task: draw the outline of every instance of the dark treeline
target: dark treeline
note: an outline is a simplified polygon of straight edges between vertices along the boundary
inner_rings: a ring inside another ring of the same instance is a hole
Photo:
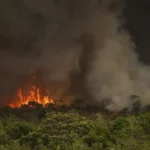
[[[32,118],[42,120],[40,119],[44,118],[46,113],[49,112],[55,111],[56,112],[72,112],[76,111],[81,113],[84,114],[88,114],[99,113],[115,118],[119,116],[124,116],[129,114],[133,114],[137,115],[142,112],[142,113],[149,112],[150,110],[150,105],[145,106],[143,107],[141,103],[140,97],[136,95],[131,95],[130,97],[132,102],[130,108],[124,108],[120,110],[112,111],[105,108],[105,104],[96,102],[92,104],[90,104],[86,103],[86,101],[82,99],[75,99],[72,103],[71,105],[65,105],[62,100],[58,100],[57,103],[51,104],[53,103],[49,103],[44,106],[34,101],[30,101],[27,105],[23,105],[19,108],[12,108],[8,106],[4,106],[0,108],[0,116],[2,117],[12,115],[12,114],[17,116],[23,119],[31,120],[34,119]],[[30,115],[33,117],[28,117],[28,115]]]

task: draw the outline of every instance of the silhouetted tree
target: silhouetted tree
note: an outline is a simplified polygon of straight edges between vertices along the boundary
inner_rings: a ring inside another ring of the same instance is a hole
[[[32,108],[39,108],[43,107],[43,105],[38,103],[39,102],[31,101],[29,103],[28,101],[28,106]]]
[[[75,99],[71,105],[72,108],[80,110],[84,110],[85,108],[85,101],[82,99]]]
[[[128,108],[124,108],[120,110],[118,114],[118,116],[125,116],[129,113],[129,109]]]
[[[38,118],[41,122],[41,118],[42,119],[46,117],[46,112],[45,108],[41,108],[41,109],[38,114]]]
[[[147,105],[142,108],[142,112],[149,112],[150,110],[150,104]]]
[[[45,106],[48,110],[53,111],[57,110],[56,109],[56,105],[51,103],[47,103]]]
[[[132,108],[131,112],[135,114],[139,113],[141,109],[141,101],[139,96],[135,95],[131,95],[130,97],[132,102]]]

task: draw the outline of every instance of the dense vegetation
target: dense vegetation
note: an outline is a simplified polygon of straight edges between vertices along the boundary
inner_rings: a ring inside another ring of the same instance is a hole
[[[134,103],[132,113],[124,110],[116,115],[112,115],[112,113],[104,111],[100,111],[102,107],[94,106],[86,106],[81,104],[81,101],[77,100],[71,107],[62,106],[58,107],[51,105],[44,109],[38,104],[33,102],[26,106],[23,106],[19,109],[12,109],[8,107],[4,107],[0,109],[0,150],[150,150],[150,111],[145,111],[141,112],[138,103]]]

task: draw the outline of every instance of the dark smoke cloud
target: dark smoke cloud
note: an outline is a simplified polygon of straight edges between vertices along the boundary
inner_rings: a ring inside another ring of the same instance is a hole
[[[76,97],[80,97],[89,100],[101,102],[106,99],[111,99],[113,103],[107,104],[107,108],[112,109],[120,109],[129,105],[130,103],[128,97],[129,95],[134,94],[141,96],[143,104],[149,103],[149,72],[149,68],[139,63],[137,54],[133,51],[135,47],[129,34],[121,28],[122,24],[119,18],[123,9],[122,3],[118,0],[66,0],[62,1],[58,0],[14,0],[12,3],[10,0],[0,1],[0,17],[1,21],[0,30],[0,36],[1,40],[0,47],[1,64],[0,68],[1,74],[1,95],[11,95],[22,82],[29,74],[29,70],[32,68],[42,73],[41,78],[42,82],[49,88],[54,99],[71,99]]]

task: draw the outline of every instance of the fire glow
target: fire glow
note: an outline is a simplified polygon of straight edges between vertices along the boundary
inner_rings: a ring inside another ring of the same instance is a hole
[[[35,102],[44,106],[47,104],[53,104],[55,103],[53,99],[50,96],[48,90],[45,91],[46,94],[40,94],[42,93],[40,88],[39,88],[34,85],[32,85],[30,89],[26,92],[21,88],[19,88],[17,93],[17,97],[13,99],[11,104],[8,105],[12,108],[18,108],[22,106],[23,105],[28,105],[30,101],[31,102]],[[32,79],[31,83],[34,79],[34,81],[36,80],[36,76],[34,75],[33,74],[31,79]],[[31,69],[30,71],[33,73],[34,73],[34,70]]]
[[[19,88],[17,96],[17,99],[12,101],[12,103],[8,105],[11,106],[9,107],[16,108],[21,107],[23,105],[28,105],[28,103],[32,101],[32,102],[36,102],[43,105],[44,106],[49,103],[54,104],[54,100],[51,98],[49,97],[51,96],[44,96],[42,97],[40,93],[40,89],[33,86],[32,88],[33,89],[29,91],[29,95],[28,96],[24,96],[21,88]]]

